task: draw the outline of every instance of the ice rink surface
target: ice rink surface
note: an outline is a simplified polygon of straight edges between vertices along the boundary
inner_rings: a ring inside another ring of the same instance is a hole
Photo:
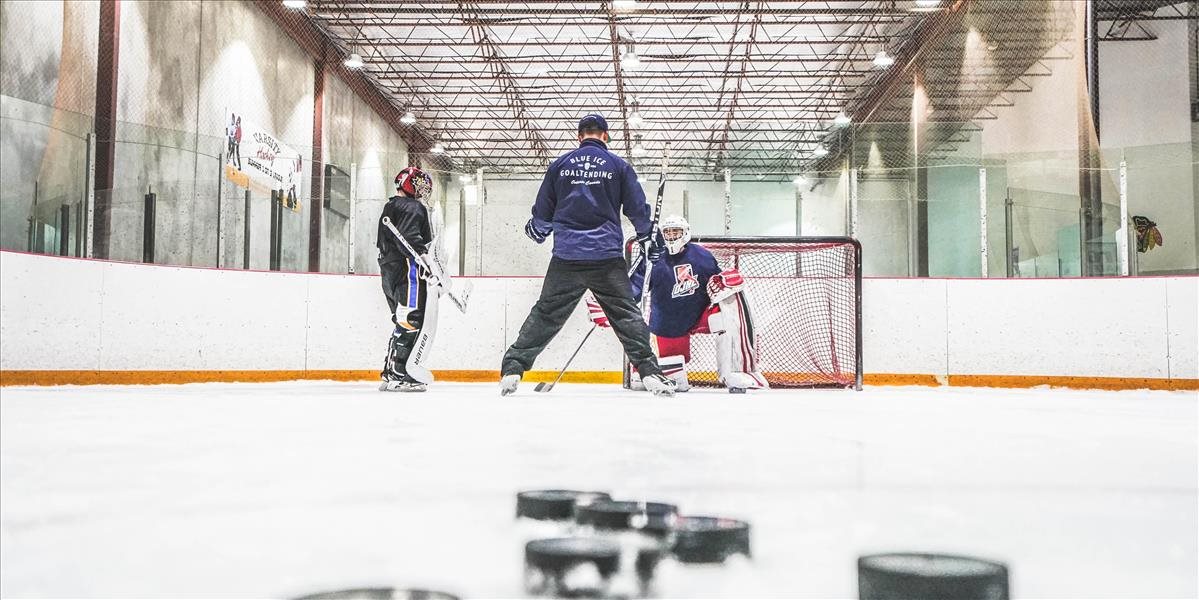
[[[615,497],[677,502],[684,513],[732,516],[752,522],[754,560],[715,568],[663,565],[656,594],[666,597],[856,597],[855,558],[862,553],[901,550],[957,552],[1008,562],[1014,598],[1195,598],[1197,590],[1199,437],[1196,393],[896,388],[849,391],[776,391],[738,396],[703,390],[663,400],[607,385],[564,385],[540,395],[526,383],[515,397],[499,398],[494,384],[436,384],[427,394],[380,394],[371,383],[297,382],[293,383],[13,388],[0,389],[0,593],[6,597],[286,597],[335,588],[382,585],[440,588],[467,597],[522,597],[522,547],[534,529],[513,519],[516,490],[561,487],[611,491]]]

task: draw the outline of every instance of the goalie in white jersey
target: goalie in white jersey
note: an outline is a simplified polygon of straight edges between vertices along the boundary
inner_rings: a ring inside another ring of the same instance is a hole
[[[650,273],[650,330],[654,334],[663,374],[675,381],[677,392],[690,389],[686,370],[691,360],[691,336],[695,334],[713,334],[717,336],[717,363],[720,382],[731,390],[770,387],[758,369],[753,325],[743,290],[744,282],[737,268],[721,269],[712,253],[697,243],[691,243],[690,225],[682,217],[670,216],[661,222],[661,231],[668,254],[653,264]],[[640,298],[644,271],[633,274],[634,295]],[[603,326],[603,313],[589,303],[589,312],[593,320]]]

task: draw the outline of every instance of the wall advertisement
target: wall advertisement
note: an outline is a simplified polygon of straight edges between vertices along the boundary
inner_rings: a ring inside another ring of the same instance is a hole
[[[226,109],[226,149],[225,174],[227,179],[242,187],[248,188],[253,187],[282,192],[282,203],[297,213],[300,209],[299,199],[302,188],[302,157],[301,153],[280,142],[276,137],[231,109]]]

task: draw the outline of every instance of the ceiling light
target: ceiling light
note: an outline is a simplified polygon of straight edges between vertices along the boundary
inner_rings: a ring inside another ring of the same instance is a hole
[[[622,68],[626,70],[635,70],[639,68],[641,64],[640,60],[635,51],[630,49],[623,54],[621,61]]]
[[[760,173],[756,175],[756,179],[760,181],[765,179],[766,175],[761,173]]]
[[[646,155],[648,151],[644,146],[641,141],[641,135],[636,135],[635,138],[636,142],[631,151],[634,157],[638,157]]]
[[[443,154],[446,150],[440,141],[438,141],[430,148],[430,152],[437,154]]]
[[[851,123],[851,118],[842,111],[836,116],[833,120],[834,125],[839,126],[845,126]]]
[[[288,8],[295,9],[304,9],[306,6],[306,0],[283,0],[282,5]]]
[[[881,50],[875,54],[873,61],[874,65],[879,68],[887,68],[894,64],[895,59],[888,54],[885,50]]]
[[[409,110],[400,118],[400,122],[406,125],[414,125],[417,120],[414,114]]]
[[[997,41],[992,41],[987,44],[987,49],[990,51],[995,51],[999,49],[1000,45],[1001,44]]]
[[[829,150],[822,145],[816,148],[813,152],[814,157],[821,157],[825,156],[829,154]]]
[[[345,60],[343,64],[348,68],[353,69],[358,69],[364,66],[364,62],[361,56],[357,53],[353,51]]]
[[[934,8],[940,4],[940,0],[915,0],[915,5],[920,8]]]
[[[612,5],[613,10],[622,11],[631,10],[635,9],[637,4],[636,0],[613,0]]]
[[[627,122],[629,126],[636,129],[641,127],[644,123],[644,119],[640,116],[639,112],[635,112],[627,118]]]
[[[793,180],[794,185],[799,186],[805,185],[808,180],[802,174],[798,174]]]

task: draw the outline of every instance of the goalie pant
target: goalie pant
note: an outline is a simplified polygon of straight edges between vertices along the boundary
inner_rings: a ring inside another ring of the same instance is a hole
[[[382,380],[432,383],[431,374],[419,364],[431,345],[436,326],[437,308],[437,290],[431,290],[414,260],[408,256],[392,232],[382,224],[382,217],[386,215],[417,252],[425,252],[432,241],[431,227],[427,210],[418,199],[402,196],[394,196],[386,203],[380,216],[377,241],[382,287],[395,327],[389,339],[387,353],[381,376]],[[430,292],[434,297],[434,302],[428,302]]]

